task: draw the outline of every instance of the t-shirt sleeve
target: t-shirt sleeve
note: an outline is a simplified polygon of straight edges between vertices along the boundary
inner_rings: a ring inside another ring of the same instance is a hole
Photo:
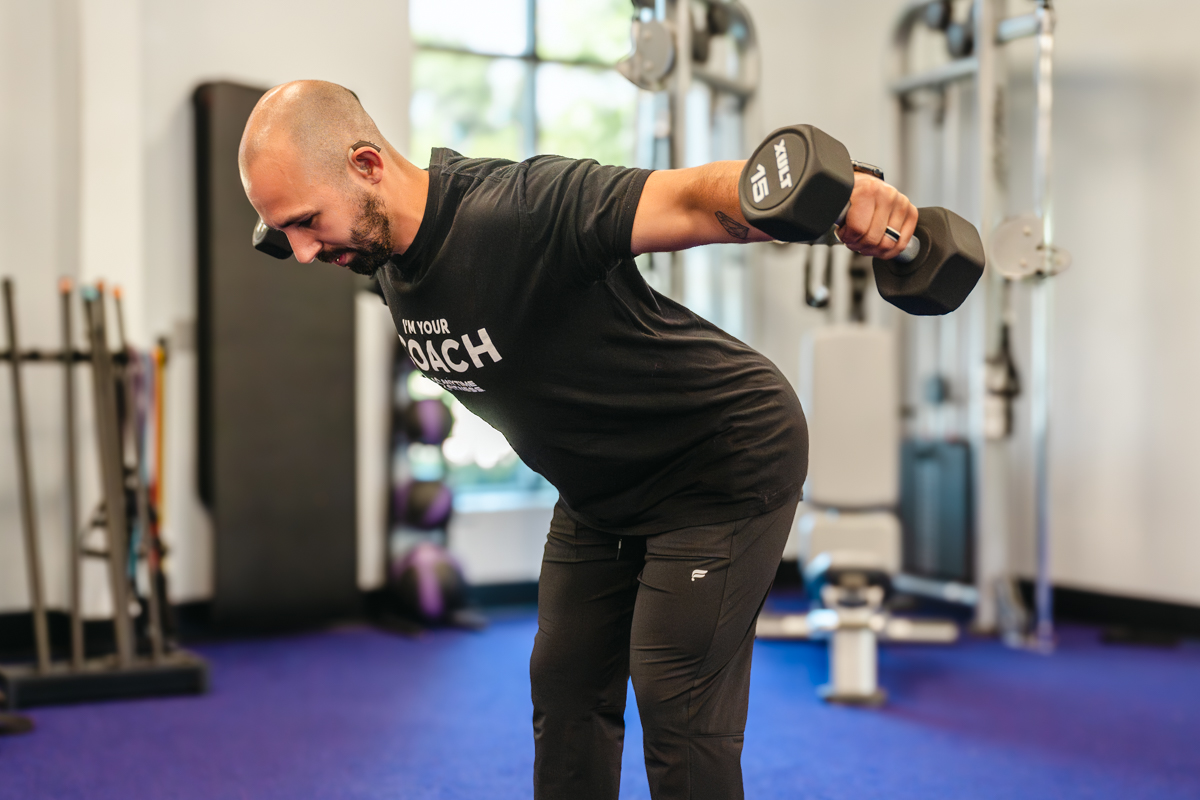
[[[617,264],[632,257],[631,241],[633,224],[642,190],[650,170],[601,165],[591,160],[577,160],[554,156],[539,156],[526,162],[521,205],[523,226],[533,248],[553,262],[551,268],[559,267],[587,280],[600,280]]]

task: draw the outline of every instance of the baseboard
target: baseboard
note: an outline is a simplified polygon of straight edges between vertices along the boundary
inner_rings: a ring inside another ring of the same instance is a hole
[[[471,587],[470,594],[472,605],[480,607],[511,606],[516,605],[536,605],[538,598],[538,583],[534,581],[481,585]]]
[[[1109,638],[1154,641],[1157,634],[1179,637],[1200,637],[1200,606],[1153,600],[1064,586],[1056,586],[1053,591],[1055,620],[1088,624],[1110,629],[1106,634]],[[777,571],[775,588],[794,588],[802,585],[802,574],[797,560],[790,559],[782,561]],[[1018,583],[1026,603],[1032,606],[1032,581],[1022,579]]]
[[[325,620],[308,624],[290,624],[284,619],[279,625],[240,629],[219,628],[212,621],[212,603],[207,601],[178,604],[172,607],[177,639],[184,646],[211,639],[322,628],[342,620]],[[37,657],[31,612],[0,613],[0,662],[15,663],[32,661]],[[537,605],[537,581],[470,586],[468,601],[472,607],[487,608],[503,606]],[[90,658],[115,653],[115,639],[111,620],[85,620],[84,627],[85,655]],[[68,659],[70,646],[70,621],[65,611],[49,610],[47,619],[52,656],[55,660]],[[362,593],[359,610],[354,619],[373,620],[390,602],[386,589]]]
[[[1113,629],[1109,632],[1112,638],[1121,638],[1155,640],[1159,634],[1169,637],[1200,637],[1200,607],[1191,605],[1152,600],[1057,585],[1053,591],[1054,616],[1056,620],[1091,624]],[[1033,581],[1023,578],[1018,583],[1024,600],[1032,609],[1033,597]]]
[[[1156,633],[1171,636],[1200,637],[1200,607],[1060,586],[1054,589],[1055,618],[1060,621],[1084,623],[1113,629],[1114,636],[1120,636],[1122,630],[1130,631],[1130,638],[1154,638]],[[26,612],[0,614],[0,661],[15,662],[34,660],[35,650],[31,614]],[[470,604],[477,607],[489,607],[537,604],[537,583],[532,581],[471,586]],[[214,636],[208,601],[174,605],[180,641],[185,644]],[[104,620],[89,620],[84,623],[85,650],[90,657],[111,653],[115,647],[111,622]],[[70,627],[65,612],[52,610],[47,615],[52,650],[57,658],[66,658],[69,649]],[[775,588],[797,588],[803,586],[798,561],[789,559],[781,562],[776,573]],[[379,592],[364,593],[363,608],[366,613],[380,601]],[[1027,602],[1032,601],[1032,582],[1021,579],[1019,586]]]
[[[0,661],[12,663],[30,662],[36,659],[36,648],[32,612],[15,612],[0,614]],[[92,658],[115,653],[115,637],[111,620],[86,620],[83,625],[85,657]],[[53,659],[65,659],[69,657],[71,635],[69,617],[64,611],[50,610],[47,614],[47,626]]]

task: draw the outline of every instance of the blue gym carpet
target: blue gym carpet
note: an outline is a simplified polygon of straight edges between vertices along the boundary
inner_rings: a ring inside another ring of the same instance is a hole
[[[180,799],[435,798],[442,800],[502,800],[531,797],[532,747],[527,665],[537,620],[531,610],[499,615],[485,633],[439,631],[411,640],[361,627],[279,638],[215,643],[196,648],[212,662],[213,688],[206,696],[36,709],[30,712],[38,727],[33,734],[0,738],[0,798]],[[812,689],[826,678],[826,649],[812,643],[760,642],[756,646],[749,725],[743,761],[747,799],[808,798],[815,800],[950,800],[1106,798],[1161,800],[1200,798],[1200,644],[1192,642],[1173,650],[1100,645],[1094,629],[1064,629],[1059,653],[1049,658],[1008,650],[994,641],[968,639],[954,647],[889,646],[881,655],[881,677],[892,698],[882,711],[822,706]],[[631,695],[621,798],[649,798],[641,760],[641,736]]]

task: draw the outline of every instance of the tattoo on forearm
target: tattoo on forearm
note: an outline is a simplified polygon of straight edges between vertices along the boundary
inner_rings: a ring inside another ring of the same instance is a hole
[[[744,240],[748,238],[749,234],[749,227],[738,222],[726,214],[720,211],[716,211],[715,215],[720,223],[729,235],[737,239]]]

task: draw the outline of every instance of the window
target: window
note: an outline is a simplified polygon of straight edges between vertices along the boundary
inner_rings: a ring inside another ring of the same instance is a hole
[[[633,165],[638,91],[611,68],[628,51],[632,10],[629,0],[410,0],[412,34],[416,45],[411,113],[413,160],[425,164],[431,147],[446,146],[470,156],[490,156],[520,160],[538,153],[594,158],[603,163]]]
[[[634,165],[638,91],[611,67],[629,51],[632,8],[629,0],[410,0],[410,19],[415,48],[411,109],[411,159],[420,166],[427,163],[431,148],[443,145],[469,156],[523,159],[539,153],[593,158],[605,164]],[[410,445],[398,457],[397,471],[426,480],[444,480],[454,489],[456,510],[492,510],[519,505],[551,505],[558,495],[548,483],[522,463],[502,435],[465,409],[453,396],[415,372],[404,376],[404,389],[410,398],[439,398],[448,405],[456,423],[439,454],[424,445]]]
[[[426,165],[431,147],[445,146],[467,155],[520,160],[542,152],[628,166],[661,167],[669,161],[669,146],[661,127],[669,107],[666,94],[641,92],[612,68],[629,51],[633,5],[627,0],[409,0],[411,27],[415,44],[410,156],[417,165]],[[438,453],[413,446],[404,458],[407,469],[433,480],[446,480],[454,489],[458,510],[485,510],[552,502],[557,495],[549,484],[522,464],[503,438],[438,387],[416,374],[405,379],[404,390],[414,397],[440,397],[456,419],[452,435]],[[693,249],[678,257],[662,254],[637,260],[650,285],[665,293],[673,286],[676,299],[739,338],[747,338],[745,249],[731,244]],[[689,92],[686,119],[688,165],[744,156],[743,100],[697,82]],[[715,37],[705,67],[734,81],[746,79],[733,41],[723,35]]]

